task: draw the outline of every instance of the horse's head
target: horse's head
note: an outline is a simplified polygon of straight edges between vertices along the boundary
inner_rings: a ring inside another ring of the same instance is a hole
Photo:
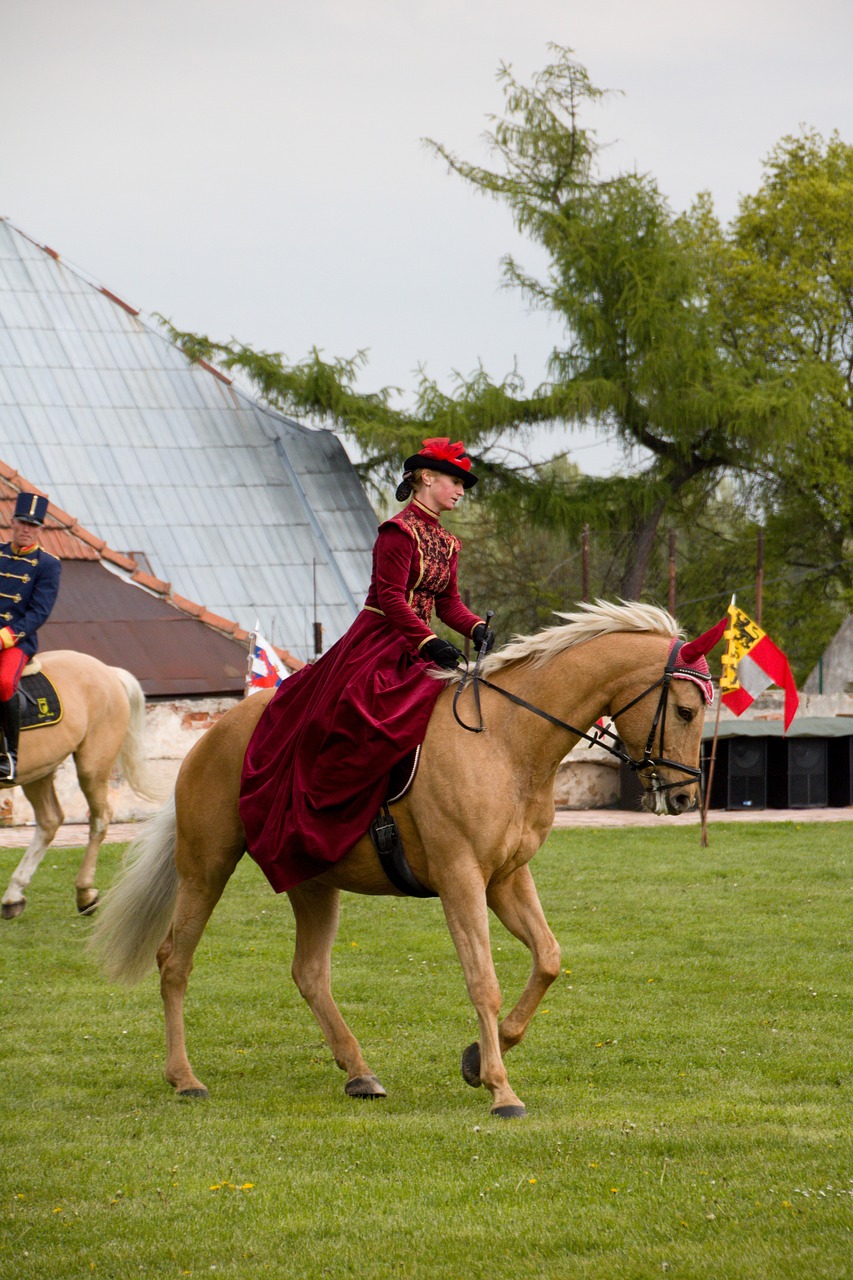
[[[681,814],[697,806],[699,794],[701,736],[706,707],[713,699],[713,689],[705,655],[722,635],[723,622],[697,639],[684,644],[671,640],[664,659],[665,665],[659,677],[633,691],[629,689],[625,701],[610,710],[644,790],[643,808],[659,814]]]
[[[642,807],[650,812],[673,815],[688,812],[698,804],[698,779],[701,738],[706,703],[700,687],[687,680],[673,678],[665,694],[660,686],[650,689],[646,696],[616,717],[618,733],[636,769],[644,790]]]

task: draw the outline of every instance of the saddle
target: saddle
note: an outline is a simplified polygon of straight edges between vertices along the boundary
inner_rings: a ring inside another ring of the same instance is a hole
[[[43,670],[38,658],[34,658],[24,669],[18,688],[18,696],[21,713],[21,731],[54,725],[63,719],[63,709],[60,696],[54,684]]]
[[[389,779],[387,794],[380,813],[370,825],[369,832],[384,872],[393,885],[404,895],[421,898],[438,897],[436,893],[420,883],[410,868],[396,823],[389,810],[389,805],[403,798],[412,786],[418,769],[421,746],[419,745],[393,769]]]

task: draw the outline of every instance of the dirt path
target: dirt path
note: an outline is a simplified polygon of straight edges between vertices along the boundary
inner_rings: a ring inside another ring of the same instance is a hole
[[[695,813],[674,817],[661,818],[648,813],[623,810],[599,809],[595,810],[557,810],[554,824],[555,829],[581,827],[606,828],[632,826],[693,826],[699,824],[699,815]],[[712,810],[709,816],[709,826],[722,822],[822,822],[853,821],[853,806],[842,808],[822,808],[783,810],[778,809],[730,811]],[[34,827],[30,824],[16,827],[0,827],[0,848],[25,848],[32,838]],[[86,824],[67,824],[61,829],[51,847],[79,847],[85,845],[88,832]],[[112,824],[106,837],[110,843],[122,843],[131,840],[140,830],[141,823]]]

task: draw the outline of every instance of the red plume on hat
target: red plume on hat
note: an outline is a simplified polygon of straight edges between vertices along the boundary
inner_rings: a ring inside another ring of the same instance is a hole
[[[442,438],[432,438],[424,440],[418,456],[451,463],[465,470],[470,472],[471,463],[465,452],[465,445],[460,441],[452,444],[447,436]]]
[[[477,477],[471,470],[471,462],[465,451],[465,445],[460,441],[453,443],[446,437],[424,439],[420,452],[406,459],[403,466],[403,481],[398,487],[397,496],[402,502],[412,490],[408,477],[415,471],[422,469],[429,469],[448,474],[462,481],[463,487],[467,490],[477,484]]]

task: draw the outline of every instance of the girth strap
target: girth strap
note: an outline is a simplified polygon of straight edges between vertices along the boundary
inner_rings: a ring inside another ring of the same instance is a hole
[[[383,803],[381,814],[370,824],[369,832],[383,870],[389,880],[403,895],[421,898],[431,898],[439,896],[436,892],[426,887],[416,878],[409,865],[396,823],[390,813],[387,804]]]

